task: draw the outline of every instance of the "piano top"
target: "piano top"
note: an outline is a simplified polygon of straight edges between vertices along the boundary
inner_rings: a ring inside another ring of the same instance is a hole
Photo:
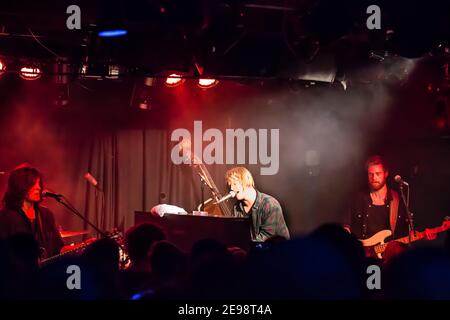
[[[216,215],[205,214],[191,213],[187,213],[189,214],[183,213],[178,214],[168,213],[164,214],[162,217],[158,215],[152,214],[151,212],[141,211],[135,211],[135,215],[140,215],[138,216],[147,215],[158,218],[173,217],[188,217],[192,218],[209,219],[226,219],[239,220],[243,220],[247,221],[248,219],[249,218],[241,217],[228,216]]]
[[[237,246],[242,248],[248,250],[252,241],[250,228],[251,222],[250,218],[206,215],[182,214],[166,214],[162,217],[149,212],[135,211],[135,224],[146,222],[150,222],[159,226],[165,231],[168,240],[175,244],[182,250],[188,252],[196,241],[207,238],[214,238],[229,246]]]

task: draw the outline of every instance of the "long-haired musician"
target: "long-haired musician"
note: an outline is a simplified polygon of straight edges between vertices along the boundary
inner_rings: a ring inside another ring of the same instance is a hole
[[[42,176],[38,170],[28,165],[20,165],[11,172],[8,181],[8,186],[3,199],[4,206],[0,213],[0,239],[5,239],[17,234],[32,234],[44,252],[42,258],[58,254],[63,246],[63,242],[56,226],[53,213],[47,208],[40,205],[42,200],[43,182]]]

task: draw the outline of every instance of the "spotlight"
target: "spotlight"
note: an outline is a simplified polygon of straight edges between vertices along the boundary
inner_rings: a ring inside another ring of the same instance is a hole
[[[154,85],[154,81],[155,79],[150,77],[146,77],[144,83],[144,87],[141,93],[139,98],[138,105],[139,109],[144,110],[150,110],[152,109],[151,98],[152,94],[151,89]]]
[[[207,88],[211,88],[215,86],[219,83],[219,81],[215,79],[206,79],[203,78],[199,79],[198,84],[199,87],[202,88],[206,89]]]
[[[446,96],[442,96],[437,99],[435,106],[435,115],[434,120],[436,129],[441,130],[447,129],[449,128],[449,124],[448,101]]]
[[[99,37],[108,38],[121,37],[127,35],[128,31],[125,23],[124,22],[124,18],[125,8],[117,1],[113,1],[101,0],[99,3],[100,14],[98,18],[98,33],[97,33]]]
[[[42,72],[38,67],[32,66],[25,66],[27,67],[22,67],[19,74],[22,79],[27,80],[36,80],[40,78],[42,74]]]
[[[79,77],[83,79],[95,79],[99,80],[108,79],[118,79],[121,72],[120,66],[106,63],[97,62],[93,62],[89,63],[84,62],[80,65],[79,72]]]
[[[3,63],[4,62],[0,60],[0,76],[1,76],[5,73],[6,67],[7,66]]]
[[[82,63],[79,69],[79,77],[83,79],[94,79],[101,80],[105,72],[104,68],[101,68],[94,64],[90,63],[84,63],[86,62]]]
[[[54,101],[55,105],[59,107],[63,107],[69,104],[69,88],[67,84],[58,84],[56,90],[56,97]]]
[[[181,85],[184,81],[184,80],[181,75],[175,73],[171,73],[167,78],[165,82],[166,86],[171,87],[175,87]]]
[[[151,110],[151,104],[149,100],[149,97],[146,97],[144,98],[140,101],[138,107],[139,105],[139,109],[144,110]]]
[[[101,31],[97,34],[101,37],[117,37],[124,36],[127,34],[127,30],[122,29],[119,29],[115,30],[107,30]]]
[[[56,84],[66,84],[69,82],[69,78],[72,70],[67,58],[61,58],[56,61],[53,65],[53,69],[54,75],[55,75],[54,80]]]
[[[108,79],[118,79],[120,74],[120,67],[119,65],[111,64],[109,65],[108,66],[108,75],[105,77]]]

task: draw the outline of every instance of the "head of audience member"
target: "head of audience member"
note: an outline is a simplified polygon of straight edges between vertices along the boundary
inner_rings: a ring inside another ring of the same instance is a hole
[[[390,299],[431,299],[446,300],[450,299],[450,258],[444,251],[439,248],[427,247],[422,247],[405,252],[400,255],[396,256],[387,264],[383,270],[382,281],[382,287],[385,293],[385,298]]]
[[[32,234],[24,233],[18,233],[2,241],[3,246],[2,251],[3,256],[1,269],[0,280],[3,284],[3,289],[6,297],[18,299],[19,298],[33,298],[37,284],[39,253],[40,252],[38,243],[34,238]]]
[[[250,255],[244,274],[245,281],[241,286],[240,292],[244,298],[259,299],[355,299],[360,298],[361,294],[360,280],[357,276],[351,261],[344,252],[325,237],[315,236],[297,238],[283,242],[275,246],[269,246],[259,254]]]
[[[101,238],[103,239],[96,240],[85,249],[82,255],[83,260],[90,264],[97,266],[97,267],[109,272],[114,272],[118,271],[119,263],[119,247],[115,240],[108,238]]]
[[[213,239],[203,239],[196,242],[191,249],[191,257],[188,284],[188,290],[192,297],[209,299],[222,298],[231,298],[236,293],[238,280],[236,272],[236,265],[232,255],[224,244],[217,240]]]
[[[208,238],[209,239],[202,239],[196,242],[192,247],[190,255],[192,264],[200,263],[206,260],[221,259],[226,259],[230,258],[230,254],[226,246],[216,239],[212,239]]]
[[[347,231],[342,225],[334,223],[328,223],[320,226],[312,232],[310,236],[325,241],[337,249],[349,259],[354,263],[362,263],[365,257],[365,253],[362,245],[360,241],[352,234]]]
[[[237,265],[241,265],[245,263],[247,256],[247,252],[243,249],[239,247],[227,247],[228,251],[230,252],[233,257],[234,261]]]
[[[358,282],[362,292],[366,287],[365,279],[364,277],[366,273],[367,260],[365,256],[365,252],[361,243],[355,236],[347,231],[342,225],[334,223],[328,223],[320,226],[311,233],[310,237],[324,242],[328,245],[332,247],[348,262],[352,269],[351,273],[356,277],[353,279],[360,280]]]
[[[158,283],[157,286],[175,286],[181,283],[184,279],[185,274],[187,271],[187,256],[183,252],[170,242],[164,240],[154,243],[149,253],[151,267],[153,279]]]
[[[119,296],[119,251],[119,247],[115,240],[108,238],[102,238],[89,245],[84,251],[81,257],[83,269],[83,280],[82,287],[86,289],[84,293],[84,299],[101,299],[118,298]]]
[[[131,261],[130,270],[142,272],[150,272],[151,270],[150,262],[148,256],[149,251],[153,244],[158,241],[165,240],[166,236],[161,228],[151,223],[142,223],[127,230],[125,237],[125,241],[127,252]]]

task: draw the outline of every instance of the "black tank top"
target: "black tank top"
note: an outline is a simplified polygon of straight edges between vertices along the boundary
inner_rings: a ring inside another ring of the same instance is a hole
[[[368,214],[367,221],[367,234],[366,232],[367,237],[370,237],[382,230],[390,230],[389,213],[390,213],[389,208],[385,205],[376,205],[370,204],[367,213]]]

